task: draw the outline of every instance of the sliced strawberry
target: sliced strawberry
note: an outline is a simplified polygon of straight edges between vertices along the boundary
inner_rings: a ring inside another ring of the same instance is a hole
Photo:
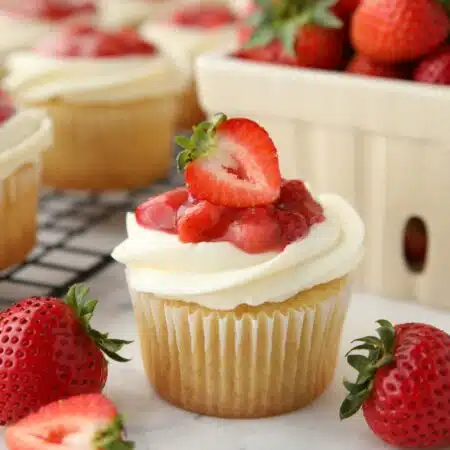
[[[282,231],[280,240],[283,247],[299,239],[303,238],[307,235],[309,231],[309,227],[306,219],[302,214],[289,211],[285,210],[278,210],[276,213],[276,217]]]
[[[228,119],[224,114],[220,114],[210,122],[203,122],[194,128],[194,132],[191,138],[181,137],[177,138],[177,142],[184,150],[178,156],[178,168],[185,171],[185,181],[188,189],[194,197],[218,205],[236,207],[249,207],[271,203],[278,198],[280,191],[281,179],[276,148],[267,132],[255,122],[248,119],[238,118]]]
[[[179,239],[183,242],[197,242],[208,241],[224,233],[222,232],[220,226],[222,215],[224,212],[225,208],[220,206],[214,205],[206,201],[202,201],[187,207],[179,216],[177,224]]]
[[[45,406],[35,413],[23,419],[7,429],[5,437],[9,450],[42,450],[51,449],[55,450],[78,449],[134,449],[134,443],[123,440],[124,430],[122,421],[114,404],[101,394],[89,394],[58,401]]]
[[[275,216],[273,205],[268,205],[267,207],[263,206],[248,209],[242,212],[239,218],[230,225],[226,235],[226,239],[242,250],[248,253],[260,253],[280,249],[280,236],[281,234],[280,227]]]
[[[169,232],[176,232],[177,228],[177,210],[188,200],[189,194],[186,188],[178,188],[155,197],[151,198],[137,207],[135,212],[137,221],[141,226],[145,228],[161,230]]]

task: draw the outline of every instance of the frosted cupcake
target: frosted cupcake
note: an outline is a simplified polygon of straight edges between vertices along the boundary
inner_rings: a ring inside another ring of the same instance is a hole
[[[33,47],[38,40],[62,24],[69,22],[92,22],[95,18],[96,9],[94,3],[87,1],[61,0],[35,0],[31,1],[21,0],[15,0],[13,1],[0,3],[0,28],[2,36],[0,43],[0,77],[4,70],[3,65],[4,61],[8,54],[14,51],[26,49]]]
[[[228,119],[221,114],[212,121],[195,127],[193,138],[181,138],[177,141],[185,150],[178,159],[179,167],[185,171],[186,186],[148,200],[127,217],[128,238],[114,250],[113,257],[125,265],[139,332],[145,370],[156,391],[166,400],[185,409],[208,415],[237,418],[270,416],[292,411],[307,405],[322,393],[333,377],[342,327],[347,309],[353,272],[360,260],[363,252],[364,227],[357,213],[340,196],[324,195],[315,200],[301,180],[283,180],[280,175],[276,150],[268,134],[258,124],[246,119]]]
[[[140,30],[143,36],[158,44],[162,50],[173,57],[179,66],[190,79],[190,83],[184,92],[180,102],[180,115],[177,124],[182,128],[190,128],[204,118],[204,114],[198,103],[194,75],[194,65],[196,57],[206,51],[218,49],[233,50],[236,45],[236,24],[237,18],[227,4],[216,2],[205,2],[190,2],[180,7],[174,12],[169,21],[157,23],[150,21],[142,26]]]
[[[8,98],[0,91],[0,270],[23,261],[27,254],[34,247],[36,236],[36,219],[41,153],[49,148],[51,143],[51,131],[50,122],[41,111],[26,111],[16,112]]]
[[[39,44],[35,51],[12,54],[8,59],[9,74],[5,79],[5,85],[19,103],[45,108],[53,120],[54,130],[54,144],[51,152],[46,153],[44,160],[43,177],[45,184],[58,188],[101,190],[134,188],[147,185],[157,178],[166,176],[171,165],[172,153],[172,139],[177,111],[177,98],[186,85],[185,78],[168,58],[160,53],[156,46],[141,39],[135,31],[105,32],[89,26],[69,26],[50,36]]]
[[[111,28],[132,27],[137,27],[147,20],[157,21],[162,20],[166,20],[181,1],[173,0],[99,0],[100,12],[100,21],[103,27]]]

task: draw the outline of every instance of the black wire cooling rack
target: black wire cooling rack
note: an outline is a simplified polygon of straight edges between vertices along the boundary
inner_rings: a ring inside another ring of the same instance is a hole
[[[110,253],[117,241],[117,236],[112,229],[123,230],[125,212],[131,210],[139,203],[150,196],[163,192],[182,183],[181,176],[174,170],[169,178],[154,183],[148,188],[131,191],[95,195],[77,192],[46,191],[41,194],[39,208],[37,245],[24,263],[0,272],[0,303],[10,303],[21,298],[38,295],[60,296],[64,294],[70,285],[82,282],[91,277],[109,265],[112,261]]]

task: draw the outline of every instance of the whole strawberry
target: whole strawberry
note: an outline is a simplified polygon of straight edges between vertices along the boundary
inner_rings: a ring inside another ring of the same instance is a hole
[[[289,0],[279,0],[275,2],[260,0],[255,11],[248,19],[249,27],[241,28],[239,37],[240,42],[244,44],[243,48],[238,52],[236,56],[246,59],[261,61],[265,59],[270,62],[286,65],[332,70],[337,68],[342,61],[344,44],[344,35],[343,24],[331,10],[336,0],[320,0],[313,2],[293,2]]]
[[[444,7],[436,0],[363,0],[353,15],[351,27],[351,37],[353,46],[357,52],[369,57],[374,61],[390,63],[408,62],[423,57],[443,43],[449,35],[450,29],[450,20]]]
[[[128,361],[116,353],[129,342],[110,338],[91,327],[90,322],[98,301],[87,298],[88,289],[76,284],[69,291],[64,300],[48,297],[34,297],[23,300],[3,312],[0,317],[0,424],[4,425],[18,420],[48,403],[74,395],[99,392],[103,389],[108,375],[108,364],[103,354],[119,362]]]
[[[348,418],[362,408],[367,424],[377,436],[389,444],[403,448],[416,448],[441,447],[450,445],[450,335],[432,326],[419,323],[409,323],[393,326],[389,321],[381,320],[377,322],[380,326],[377,330],[379,337],[370,336],[356,340],[359,344],[347,354],[348,363],[359,372],[355,383],[344,381],[348,394],[341,406],[340,413],[341,419]],[[368,351],[367,356],[356,353],[362,350]]]
[[[66,450],[70,449],[101,450],[131,450],[136,447],[133,442],[124,440],[124,427],[122,419],[113,403],[107,398],[100,394],[85,394],[54,402],[43,407],[13,425],[6,430],[5,439],[9,450]]]
[[[355,54],[347,66],[345,71],[349,73],[368,76],[388,78],[401,79],[406,77],[406,71],[401,65],[393,65],[376,62],[362,55]]]
[[[417,67],[414,72],[413,79],[416,81],[427,83],[443,85],[450,85],[450,45],[447,45],[425,58]]]

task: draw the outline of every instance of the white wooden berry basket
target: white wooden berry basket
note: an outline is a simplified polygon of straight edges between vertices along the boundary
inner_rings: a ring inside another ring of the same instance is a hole
[[[244,116],[256,120],[268,130],[277,145],[283,177],[299,177],[308,181],[315,192],[335,192],[347,198],[359,211],[367,226],[366,255],[360,274],[361,287],[368,291],[393,297],[410,298],[429,305],[450,308],[450,89],[404,81],[377,79],[322,71],[306,70],[239,60],[217,53],[207,53],[197,60],[197,84],[200,101],[208,114],[223,112],[231,116]],[[404,258],[405,231],[412,218],[423,221],[427,248],[425,264],[417,271]]]

